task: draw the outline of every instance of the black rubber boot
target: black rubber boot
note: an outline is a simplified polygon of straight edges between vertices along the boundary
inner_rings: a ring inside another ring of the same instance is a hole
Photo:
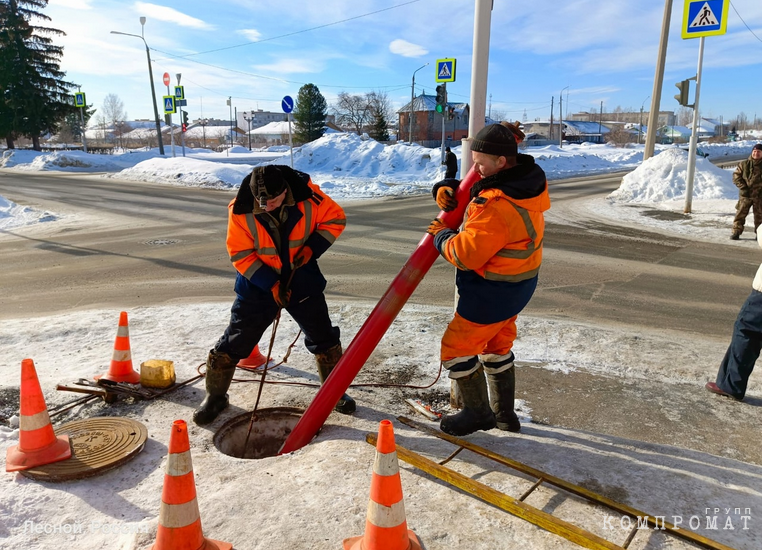
[[[455,379],[463,399],[464,407],[459,413],[443,417],[440,423],[440,428],[443,432],[455,436],[464,436],[480,430],[489,430],[496,427],[496,421],[495,416],[489,404],[487,386],[483,369],[479,367],[476,371],[463,378]]]
[[[211,350],[208,357],[205,377],[206,391],[206,396],[200,406],[193,414],[193,421],[198,425],[203,425],[212,422],[228,405],[228,397],[227,392],[233,377],[238,361],[232,358],[227,354]]]
[[[325,352],[316,354],[315,355],[320,382],[323,384],[330,374],[342,355],[342,346],[338,344]],[[345,393],[341,397],[334,408],[335,411],[344,414],[353,414],[356,410],[356,403],[352,398]]]
[[[512,367],[504,371],[496,374],[491,374],[486,368],[489,391],[489,399],[491,408],[495,415],[498,429],[516,433],[520,432],[521,426],[518,418],[514,410],[515,400],[515,369]]]

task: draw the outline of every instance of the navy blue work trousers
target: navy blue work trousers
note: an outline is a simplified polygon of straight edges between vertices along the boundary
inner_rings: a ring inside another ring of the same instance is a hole
[[[753,290],[742,306],[734,325],[733,333],[730,345],[722,361],[716,380],[717,387],[741,400],[745,395],[748,381],[762,348],[762,292]]]
[[[231,309],[230,322],[224,333],[215,346],[215,351],[227,353],[234,359],[242,359],[249,356],[262,337],[265,331],[275,319],[278,312],[278,307],[271,293],[260,289],[249,282],[239,274],[236,283],[236,298]],[[291,302],[285,309],[298,324],[305,336],[304,341],[306,348],[313,354],[322,353],[340,343],[340,329],[332,324],[323,292],[315,292],[307,296]]]

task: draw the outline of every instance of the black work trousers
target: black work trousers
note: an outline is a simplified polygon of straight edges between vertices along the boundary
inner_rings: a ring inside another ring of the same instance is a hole
[[[242,359],[249,356],[262,337],[265,331],[275,319],[279,309],[270,292],[256,290],[243,295],[238,293],[231,309],[230,322],[224,333],[215,346],[215,351],[227,353],[234,359]],[[322,353],[340,343],[340,329],[332,325],[324,294],[320,292],[302,298],[297,302],[290,303],[285,309],[297,323],[305,335],[304,342],[307,349],[313,354]]]

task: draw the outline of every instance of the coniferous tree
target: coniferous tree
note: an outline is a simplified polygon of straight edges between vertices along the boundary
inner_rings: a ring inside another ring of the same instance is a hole
[[[369,113],[370,129],[369,136],[377,141],[389,141],[389,136],[388,129],[390,117],[392,112],[391,104],[385,92],[371,92],[366,95]]]
[[[299,89],[294,110],[295,130],[295,140],[299,143],[305,143],[313,141],[319,138],[323,135],[327,111],[327,103],[324,97],[320,92],[317,86],[313,84],[306,84]]]
[[[39,11],[47,6],[48,0],[0,0],[0,138],[4,137],[9,148],[14,148],[14,139],[18,136],[26,136],[32,139],[34,149],[40,150],[39,138],[41,134],[55,131],[66,115],[76,110],[70,90],[76,85],[63,80],[65,73],[60,70],[60,61],[63,54],[63,48],[54,44],[51,35],[60,36],[66,34],[59,30],[31,24],[33,19],[50,21],[49,17]]]

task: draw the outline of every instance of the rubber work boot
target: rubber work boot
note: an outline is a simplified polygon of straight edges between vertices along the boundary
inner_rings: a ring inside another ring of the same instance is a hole
[[[203,425],[212,422],[228,405],[228,397],[227,392],[233,377],[238,361],[230,357],[227,353],[211,350],[208,355],[205,378],[206,396],[200,406],[193,414],[193,420],[198,425]]]
[[[481,365],[477,370],[465,377],[455,379],[463,399],[464,406],[462,410],[456,414],[445,416],[440,422],[440,429],[445,433],[455,436],[464,436],[480,430],[489,430],[496,427],[496,421],[495,416],[489,404],[487,386],[483,369]]]
[[[487,374],[487,380],[489,388],[489,396],[490,406],[496,417],[496,427],[501,430],[517,433],[520,432],[521,426],[518,418],[514,410],[515,392],[515,369],[512,367],[504,371],[496,374]]]
[[[733,232],[730,237],[731,240],[739,240],[740,236],[740,234],[735,232]]]
[[[322,385],[330,374],[342,355],[342,346],[339,344],[324,352],[315,354],[316,363],[320,381]],[[353,414],[356,410],[356,403],[352,398],[345,393],[341,397],[334,408],[335,411],[344,414]]]

